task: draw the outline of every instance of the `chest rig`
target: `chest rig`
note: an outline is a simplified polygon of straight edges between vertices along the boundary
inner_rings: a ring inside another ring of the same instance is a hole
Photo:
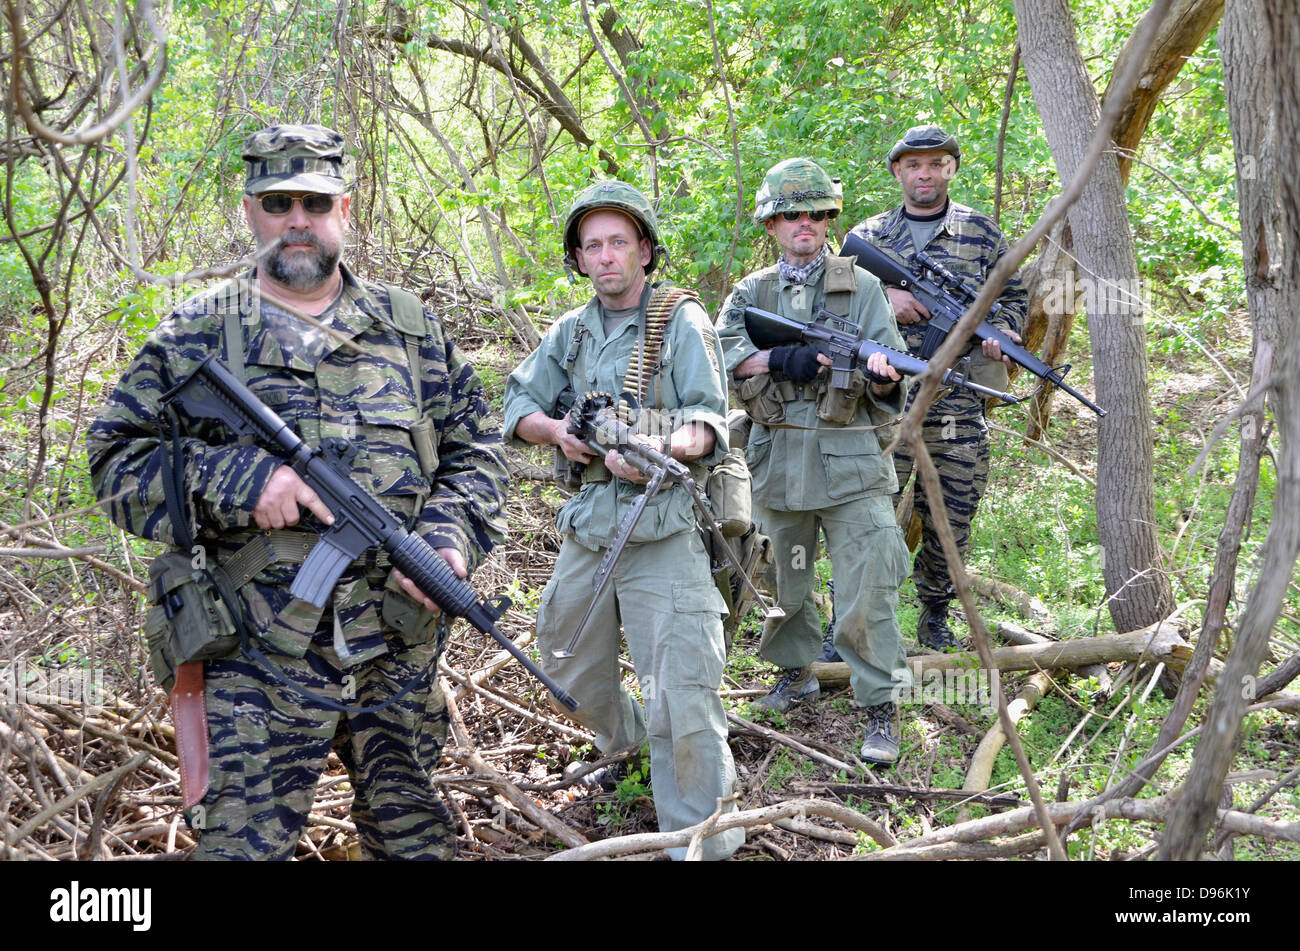
[[[753,421],[769,426],[782,425],[786,418],[786,404],[805,398],[817,399],[819,419],[843,425],[852,421],[866,384],[861,374],[853,374],[846,385],[832,385],[833,374],[821,373],[812,383],[802,384],[784,378],[776,379],[765,373],[741,380],[737,387],[737,398]],[[828,254],[825,258],[823,288],[825,294],[824,309],[842,319],[835,329],[855,334],[861,329],[848,318],[857,286],[853,259]],[[755,306],[779,314],[781,278],[778,265],[773,265],[757,273]]]
[[[693,291],[662,283],[653,287],[644,307],[638,316],[637,341],[619,390],[634,396],[640,409],[635,432],[660,436],[667,440],[669,424],[659,411],[663,409],[664,344],[671,322],[679,306],[688,300],[701,301]],[[588,354],[583,347],[590,332],[582,322],[578,322],[562,363],[576,398],[586,386],[586,361]],[[611,478],[601,459],[596,459],[576,472],[561,450],[556,449],[555,479],[571,488],[590,482],[606,482]]]
[[[426,333],[426,328],[422,302],[416,295],[397,286],[383,284],[389,295],[392,323],[403,338],[419,420],[410,427],[410,436],[424,476],[432,484],[438,459],[433,444],[433,422],[423,413],[421,346]],[[221,563],[234,588],[241,587],[272,563],[302,563],[316,544],[317,536],[306,531],[269,530],[258,534]],[[241,382],[248,383],[241,315],[237,310],[226,309],[221,332],[221,347],[227,367]],[[422,511],[428,493],[416,495],[413,519]],[[387,565],[387,553],[376,551],[376,565]]]

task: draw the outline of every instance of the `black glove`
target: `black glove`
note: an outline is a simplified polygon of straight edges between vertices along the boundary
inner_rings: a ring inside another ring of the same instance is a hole
[[[860,368],[868,382],[879,385],[888,385],[899,382],[885,375],[878,374],[868,369],[866,365],[862,364]]]
[[[776,347],[770,351],[769,364],[770,371],[783,373],[791,381],[802,383],[810,382],[816,377],[821,367],[818,358],[819,352],[816,347],[809,344]]]

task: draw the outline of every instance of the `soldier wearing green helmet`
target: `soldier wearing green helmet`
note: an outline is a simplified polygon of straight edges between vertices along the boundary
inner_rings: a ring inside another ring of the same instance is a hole
[[[761,656],[783,669],[774,689],[754,706],[784,712],[793,704],[818,698],[821,689],[810,667],[821,651],[823,634],[812,592],[820,529],[830,555],[838,592],[834,644],[850,668],[854,699],[866,710],[862,759],[876,764],[897,760],[899,731],[895,689],[910,685],[896,617],[897,589],[907,572],[907,549],[894,521],[891,497],[898,485],[872,428],[895,417],[902,409],[907,386],[881,353],[853,373],[848,389],[831,385],[828,358],[806,344],[760,350],[747,334],[743,312],[753,306],[808,323],[824,308],[845,319],[840,328],[898,349],[902,343],[878,280],[848,259],[829,254],[826,243],[829,222],[843,210],[842,185],[810,159],[794,157],[769,169],[756,194],[754,217],[782,249],[778,263],[742,278],[725,302],[717,322],[726,368],[753,425],[745,454],[753,477],[754,520],[773,542],[778,602],[786,618],[767,622],[760,645]]]
[[[650,241],[650,259],[644,267],[644,274],[648,276],[655,271],[660,259],[666,257],[666,250],[660,241],[658,220],[651,203],[638,189],[624,181],[603,181],[588,187],[575,199],[567,214],[564,229],[565,267],[586,276],[577,262],[576,251],[579,244],[579,227],[588,214],[601,209],[616,210],[631,218],[638,229],[639,236]]]
[[[900,264],[915,269],[915,254],[925,252],[977,292],[1008,246],[997,224],[988,215],[948,199],[948,188],[962,161],[957,139],[937,125],[925,124],[909,128],[887,154],[887,161],[903,192],[903,204],[860,223],[854,230]],[[931,404],[921,431],[939,474],[944,503],[961,555],[969,548],[971,524],[988,481],[990,454],[984,399],[968,391],[954,388]],[[914,511],[922,523],[921,541],[911,574],[922,606],[917,629],[918,643],[933,650],[949,651],[961,648],[948,623],[949,604],[955,592],[924,487],[918,479],[914,492]],[[930,313],[907,289],[885,288],[901,331],[911,352],[925,358],[925,335]],[[1007,389],[1009,358],[1003,357],[996,340],[979,344],[973,340],[967,351],[972,381],[1000,390]],[[1012,275],[998,299],[1001,309],[991,322],[1015,341],[1027,310],[1027,291],[1017,276]],[[910,450],[900,446],[893,459],[900,486],[906,485],[914,467]]]
[[[727,609],[714,583],[689,496],[678,484],[653,496],[621,556],[572,657],[557,659],[552,652],[565,646],[592,601],[592,579],[646,479],[614,450],[600,459],[570,433],[557,404],[564,392],[634,392],[641,402],[640,439],[703,472],[727,452],[726,383],[719,364],[719,341],[696,296],[667,284],[651,285],[646,278],[665,257],[654,208],[634,186],[607,180],[587,187],[575,198],[564,223],[565,265],[592,282],[594,298],[556,319],[538,348],[509,376],[505,397],[505,435],[511,441],[554,446],[582,467],[581,488],[560,510],[556,523],[564,538],[553,574],[543,593],[536,628],[543,669],[581,703],[573,717],[596,733],[596,745],[605,755],[638,750],[648,738],[653,795],[661,831],[677,830],[706,820],[731,793],[736,777],[719,693],[725,658],[722,622]],[[703,857],[725,859],[744,842],[744,831],[736,828],[704,839]],[[625,639],[636,671],[644,708],[624,689],[618,662],[621,639]],[[583,783],[613,789],[626,770],[622,763],[583,777]],[[684,857],[686,848],[668,850],[675,860]]]

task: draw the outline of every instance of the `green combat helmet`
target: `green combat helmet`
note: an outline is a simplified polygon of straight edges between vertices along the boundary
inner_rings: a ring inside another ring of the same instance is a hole
[[[835,218],[843,208],[843,189],[839,179],[830,177],[819,165],[809,159],[795,158],[782,161],[768,170],[757,193],[753,218],[760,225],[773,215],[787,211],[830,211]]]
[[[564,226],[565,268],[585,276],[577,262],[575,251],[579,242],[579,228],[582,220],[589,212],[606,208],[625,213],[637,223],[641,236],[649,239],[651,244],[651,259],[644,271],[647,275],[654,271],[661,255],[667,257],[667,251],[660,241],[657,217],[649,200],[636,188],[630,184],[615,180],[606,180],[593,184],[580,193],[570,208]]]
[[[960,168],[961,154],[956,137],[947,133],[935,123],[911,127],[891,149],[887,158],[887,165],[890,166],[905,154],[910,152],[931,151],[946,151],[956,159],[956,167]]]

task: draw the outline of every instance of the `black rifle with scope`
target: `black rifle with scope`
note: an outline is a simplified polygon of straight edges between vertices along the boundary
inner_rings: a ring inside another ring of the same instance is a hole
[[[928,359],[942,344],[948,334],[974,302],[977,295],[959,278],[922,251],[914,257],[921,270],[916,273],[899,264],[857,232],[850,231],[841,250],[841,255],[854,257],[857,264],[877,277],[882,283],[909,291],[930,313],[921,352]],[[1016,343],[986,319],[974,328],[973,335],[981,340],[996,340],[1004,355],[1034,375],[1067,393],[1102,417],[1107,412],[1064,381],[1071,366],[1052,367],[1021,345]],[[990,308],[989,317],[996,317],[1001,311],[1001,305],[995,302]]]
[[[289,594],[322,608],[345,568],[373,545],[384,549],[392,563],[447,615],[466,618],[478,631],[490,635],[509,652],[569,710],[577,710],[578,703],[534,665],[511,641],[498,631],[494,623],[512,603],[503,596],[481,602],[473,588],[456,574],[442,556],[419,535],[408,531],[400,518],[351,478],[350,463],[357,450],[347,439],[326,438],[318,449],[309,446],[214,356],[207,357],[189,377],[164,395],[164,403],[176,402],[191,418],[220,420],[235,436],[252,435],[283,459],[322,500],[334,516],[334,523],[325,531],[298,570]]]

